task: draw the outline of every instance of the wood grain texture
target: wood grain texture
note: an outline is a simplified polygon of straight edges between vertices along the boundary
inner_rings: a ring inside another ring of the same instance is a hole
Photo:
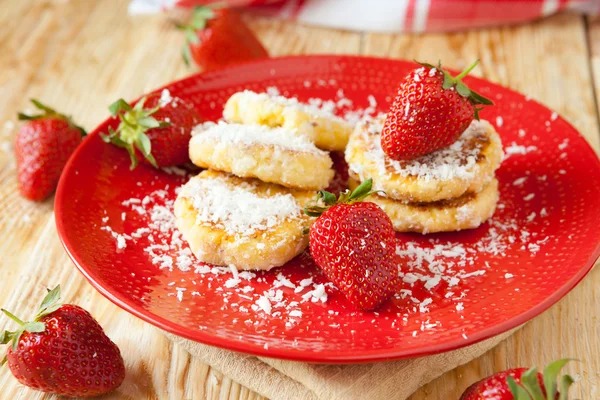
[[[258,399],[262,398],[189,356],[183,349],[173,345],[153,327],[131,316],[110,303],[94,290],[75,269],[60,244],[56,232],[51,200],[38,204],[21,199],[17,194],[11,142],[16,131],[15,112],[29,109],[28,98],[35,97],[66,111],[87,128],[92,128],[109,115],[106,106],[118,97],[129,99],[190,73],[180,61],[181,36],[163,17],[128,17],[126,13],[127,0],[92,1],[86,0],[24,1],[0,0],[0,155],[0,304],[22,315],[32,313],[45,287],[61,284],[67,301],[75,302],[90,310],[122,350],[128,371],[124,386],[106,399]],[[402,35],[363,34],[300,26],[294,23],[249,17],[248,21],[273,55],[316,53],[360,53],[397,58],[441,59],[449,66],[461,68],[477,56],[483,60],[480,75],[528,94],[555,109],[572,122],[596,149],[600,150],[600,139],[593,81],[600,92],[600,21],[568,15],[516,28],[493,29],[461,34],[412,36]],[[472,382],[498,370],[519,365],[542,365],[556,358],[568,356],[583,360],[569,369],[579,377],[577,396],[584,399],[600,398],[600,350],[597,339],[600,335],[600,269],[596,268],[579,286],[557,305],[528,324],[510,339],[478,359],[443,376],[420,389],[411,399],[455,399]],[[1,398],[20,399],[52,398],[18,385],[5,367],[0,372]],[[0,329],[7,327],[7,320],[0,317]]]

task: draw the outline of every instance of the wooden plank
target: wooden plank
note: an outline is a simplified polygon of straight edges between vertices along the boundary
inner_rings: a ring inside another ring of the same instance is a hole
[[[0,142],[5,151],[0,151],[0,249],[3,289],[0,293],[0,304],[24,315],[33,311],[44,288],[61,282],[67,300],[76,302],[92,312],[123,351],[128,370],[126,382],[111,398],[165,398],[256,399],[260,397],[197,361],[169,342],[155,329],[115,307],[89,286],[71,264],[58,241],[54,225],[51,200],[40,205],[25,201],[17,195],[10,141],[16,130],[10,128],[16,112],[27,108],[27,98],[35,96],[72,113],[80,123],[90,129],[107,116],[106,105],[118,97],[130,98],[190,73],[179,60],[180,34],[160,17],[126,17],[126,1],[3,1],[0,5],[0,41],[4,51],[0,53]],[[478,55],[484,62],[483,75],[541,99],[571,120],[597,149],[599,142],[585,42],[585,27],[579,18],[569,15],[518,28],[500,29],[463,34],[414,36],[365,35],[362,48],[369,54],[406,58],[441,59],[458,69]],[[581,376],[579,398],[598,398],[598,304],[600,273],[597,268],[580,286],[557,305],[500,346],[479,359],[447,374],[421,389],[412,399],[456,398],[469,383],[494,371],[516,365],[542,364],[561,356],[581,357],[584,361],[573,370]],[[361,45],[361,35],[251,17],[250,23],[273,55],[312,53],[358,53]],[[4,367],[0,372],[0,385],[6,398],[38,399],[47,397],[18,385]],[[598,75],[598,53],[594,50],[594,69]],[[599,35],[595,22],[590,35]],[[0,329],[6,327],[6,320],[1,318]]]
[[[365,35],[364,48],[366,54],[389,57],[434,61],[440,58],[447,65],[460,69],[476,58],[482,59],[481,67],[475,70],[476,74],[529,95],[556,110],[576,126],[596,150],[600,150],[600,137],[586,41],[586,27],[583,18],[573,15],[562,15],[536,23],[517,27],[493,29],[448,35],[432,34],[419,36],[370,34]],[[568,368],[579,380],[572,394],[580,398],[598,398],[600,359],[600,348],[596,339],[600,333],[600,309],[598,299],[600,295],[600,269],[596,268],[579,286],[559,303],[528,324],[513,336],[480,358],[444,375],[422,388],[412,396],[410,400],[458,398],[464,389],[472,383],[494,372],[513,367],[536,365],[542,367],[552,360],[564,357],[578,358],[583,361]],[[597,46],[600,41],[600,29],[595,25],[593,32]],[[596,64],[600,54],[596,49]]]
[[[35,97],[70,113],[86,128],[92,128],[108,116],[106,106],[119,97],[130,99],[150,90],[194,72],[183,65],[180,58],[181,34],[163,17],[127,17],[127,0],[94,2],[85,0],[64,1],[19,1],[3,0],[0,6],[0,21],[5,29],[0,30],[0,42],[4,51],[0,55],[0,92],[0,144],[0,217],[2,288],[0,292],[0,304],[22,315],[32,314],[45,287],[62,283],[65,300],[75,302],[90,310],[120,347],[127,365],[128,375],[122,387],[108,398],[140,399],[145,398],[250,399],[257,400],[261,397],[189,356],[185,351],[169,342],[154,328],[114,306],[95,291],[75,269],[59,243],[54,225],[52,200],[39,204],[23,200],[17,193],[11,142],[16,130],[16,112],[30,108],[28,98]],[[249,21],[273,55],[309,52],[358,52],[361,34],[329,31],[317,28],[299,27],[281,22],[271,23],[265,19],[256,18]],[[0,385],[6,398],[38,399],[50,397],[18,385],[6,367],[0,370]],[[0,329],[7,327],[7,320],[0,317]]]
[[[596,104],[598,115],[600,115],[600,16],[587,17],[588,36],[587,40],[591,61],[590,65],[594,86],[596,96],[595,97]]]

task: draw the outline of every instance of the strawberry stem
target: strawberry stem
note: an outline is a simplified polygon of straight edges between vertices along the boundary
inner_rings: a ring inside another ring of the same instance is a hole
[[[30,99],[30,100],[38,110],[43,112],[39,114],[29,115],[22,113],[18,113],[18,119],[21,121],[31,121],[44,119],[49,118],[62,120],[68,123],[72,127],[80,131],[82,137],[86,137],[87,133],[81,126],[76,125],[70,117],[63,114],[59,113],[55,110],[45,105],[39,101],[35,99]]]
[[[321,215],[331,207],[338,204],[350,204],[363,201],[367,197],[378,192],[385,193],[379,190],[373,191],[371,190],[373,181],[369,178],[359,185],[354,191],[346,190],[339,195],[337,199],[334,194],[323,190],[318,192],[317,197],[310,202],[304,209],[305,214],[312,217],[318,217]]]
[[[110,114],[120,119],[120,123],[116,130],[109,127],[109,133],[100,135],[104,142],[126,149],[130,157],[131,164],[129,169],[133,170],[138,164],[136,149],[140,152],[149,163],[156,168],[158,168],[157,162],[151,152],[152,148],[150,138],[145,134],[149,129],[167,127],[171,123],[156,120],[152,115],[160,109],[160,105],[150,109],[145,109],[144,106],[147,98],[143,96],[133,107],[123,99],[119,99],[109,106]]]
[[[521,375],[521,384],[518,384],[510,375],[507,379],[507,383],[515,400],[553,400],[558,399],[563,400],[567,400],[569,388],[574,381],[572,377],[568,375],[564,375],[559,378],[557,383],[557,378],[560,371],[567,362],[572,361],[572,359],[562,359],[549,364],[544,370],[542,375],[544,389],[546,393],[545,398],[539,382],[537,368],[533,367]],[[560,392],[556,391],[559,387]]]
[[[22,326],[26,325],[25,324],[25,322],[24,322],[6,309],[0,309],[3,313],[19,325]]]
[[[454,77],[455,80],[460,80],[470,73],[477,65],[479,62],[479,60],[476,60],[475,62],[470,65],[467,69],[460,73],[458,76]]]
[[[19,325],[19,328],[15,331],[3,331],[0,335],[0,344],[8,344],[12,342],[12,349],[16,350],[21,336],[24,332],[35,333],[40,333],[45,331],[45,324],[39,320],[55,311],[62,306],[60,299],[60,285],[57,285],[53,290],[49,290],[42,302],[38,311],[33,321],[24,322],[13,314],[5,309],[0,309],[1,312],[3,313]],[[0,363],[2,366],[6,361],[6,355]]]

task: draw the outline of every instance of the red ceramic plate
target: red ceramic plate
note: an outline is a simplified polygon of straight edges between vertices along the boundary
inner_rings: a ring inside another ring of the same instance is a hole
[[[101,141],[99,134],[115,123],[108,119],[86,139],[73,156],[62,176],[56,196],[56,220],[60,237],[74,263],[96,289],[120,307],[165,330],[199,342],[257,355],[315,362],[360,362],[426,355],[459,348],[493,336],[523,324],[555,303],[577,284],[590,269],[600,253],[600,206],[600,163],[595,153],[571,125],[548,109],[522,95],[480,79],[468,78],[469,86],[497,102],[481,114],[498,128],[508,156],[497,173],[502,198],[494,218],[476,230],[436,235],[397,234],[405,283],[402,292],[377,312],[355,312],[336,289],[328,285],[306,253],[283,267],[266,273],[242,274],[237,282],[228,269],[206,266],[192,260],[184,244],[173,230],[170,208],[177,187],[187,180],[176,171],[163,172],[142,166],[130,172],[126,153]],[[341,56],[314,56],[271,59],[190,77],[167,86],[171,94],[191,101],[207,119],[219,119],[224,103],[232,93],[246,89],[261,91],[273,86],[286,96],[295,96],[304,101],[313,98],[337,101],[343,96],[353,102],[338,101],[339,113],[370,107],[370,111],[386,111],[398,81],[415,65],[405,61]]]

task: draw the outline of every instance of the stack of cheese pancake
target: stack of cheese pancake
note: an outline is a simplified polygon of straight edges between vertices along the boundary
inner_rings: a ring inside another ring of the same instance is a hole
[[[373,189],[383,191],[366,199],[379,205],[390,217],[397,231],[428,233],[476,228],[492,216],[499,198],[498,183],[495,177],[495,171],[500,166],[503,156],[502,146],[499,136],[491,124],[484,120],[474,120],[457,141],[450,146],[413,160],[405,161],[392,160],[382,150],[380,136],[386,115],[382,114],[376,117],[365,119],[358,124],[350,137],[345,153],[349,169],[350,180],[349,185],[351,189],[367,179],[373,178]]]
[[[344,149],[354,126],[333,114],[288,98],[245,91],[231,96],[224,109],[224,121],[204,123],[195,128],[189,146],[190,159],[196,165],[206,169],[183,186],[175,203],[175,211],[178,227],[194,254],[200,261],[220,265],[231,265],[238,269],[268,269],[282,265],[303,251],[309,245],[306,232],[313,220],[303,213],[304,206],[316,196],[316,191],[327,188],[334,175],[333,163],[328,151]]]

